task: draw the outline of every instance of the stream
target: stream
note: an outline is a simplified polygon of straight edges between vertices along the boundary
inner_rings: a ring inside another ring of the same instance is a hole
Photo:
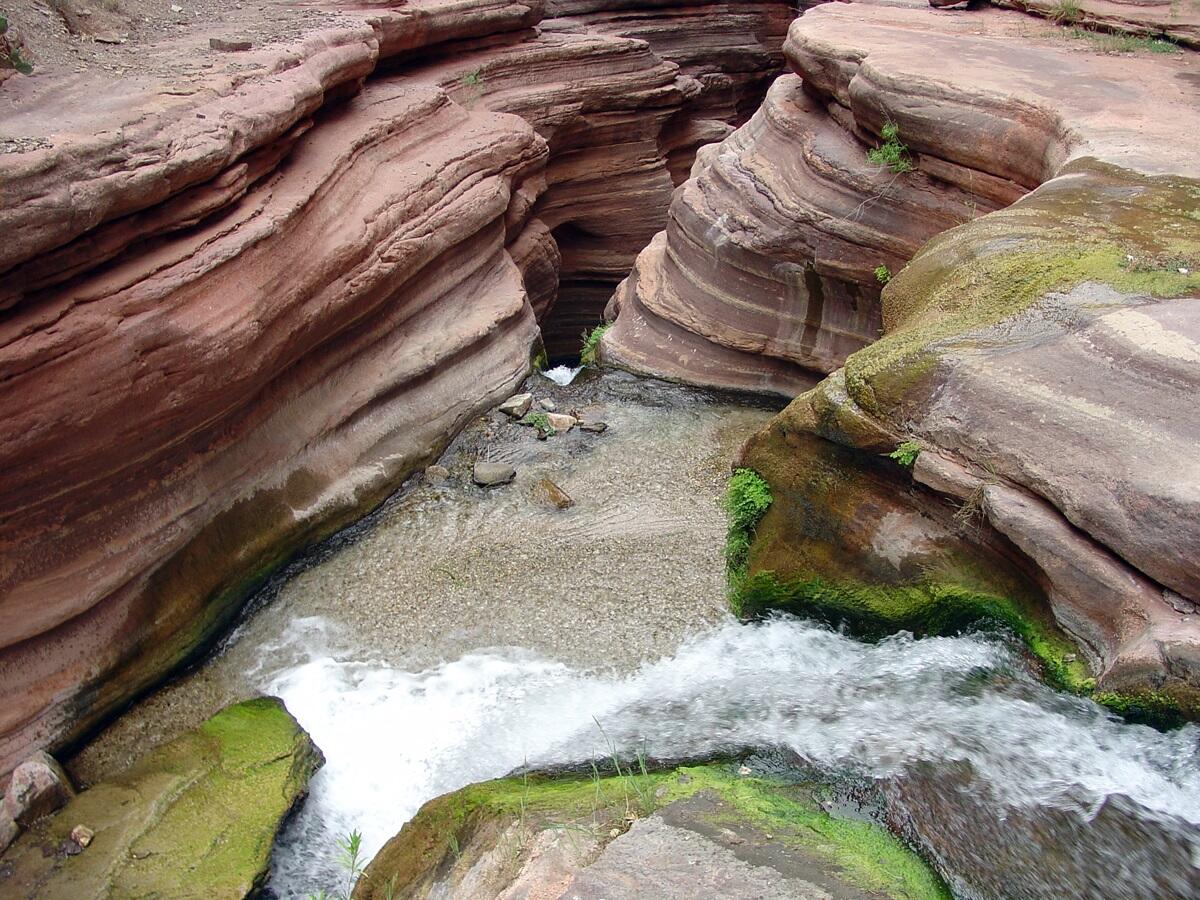
[[[72,763],[93,778],[126,762],[146,740],[170,737],[236,698],[260,691],[280,696],[327,756],[308,799],[276,845],[269,895],[300,898],[336,880],[335,839],[356,828],[373,855],[427,799],[520,768],[579,764],[607,755],[609,740],[623,752],[670,760],[751,753],[762,754],[874,798],[875,819],[889,823],[936,863],[958,897],[1195,896],[1200,890],[1200,733],[1193,725],[1168,733],[1123,723],[1094,703],[1054,692],[1035,679],[1018,648],[999,634],[918,639],[902,634],[872,645],[806,620],[783,617],[739,624],[724,609],[721,551],[724,523],[719,500],[735,449],[772,411],[624,375],[587,373],[571,385],[532,375],[526,388],[609,428],[604,434],[571,433],[543,441],[494,412],[473,423],[442,457],[452,478],[438,487],[416,480],[373,516],[295,564],[262,593],[239,628],[206,664],[138,705]],[[470,485],[470,466],[477,457],[508,461],[520,471],[515,484],[489,490]],[[529,491],[545,475],[577,500],[569,511],[546,508]]]

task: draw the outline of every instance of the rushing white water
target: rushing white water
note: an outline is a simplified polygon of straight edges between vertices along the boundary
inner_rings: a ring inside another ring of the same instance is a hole
[[[575,367],[571,367],[564,365],[560,365],[540,372],[542,375],[560,386],[568,386],[582,370],[583,366]]]
[[[313,780],[312,795],[277,852],[273,889],[282,896],[302,896],[326,877],[318,848],[329,847],[333,835],[360,828],[372,854],[428,799],[466,784],[502,775],[518,766],[582,762],[606,752],[596,721],[621,748],[645,745],[649,755],[664,758],[730,752],[750,747],[788,748],[824,772],[881,780],[900,776],[920,765],[949,766],[969,763],[975,789],[1010,811],[1067,813],[1085,829],[1111,797],[1126,798],[1138,821],[1149,823],[1196,851],[1200,844],[1200,754],[1194,725],[1168,734],[1120,722],[1092,703],[1058,694],[1035,682],[1011,647],[988,635],[914,640],[902,635],[877,644],[864,644],[805,621],[781,618],[750,625],[730,621],[686,643],[673,655],[622,677],[583,672],[515,649],[479,652],[419,673],[325,655],[319,621],[300,622],[289,639],[306,643],[312,658],[269,678],[267,689],[281,697],[327,755],[327,765]]]

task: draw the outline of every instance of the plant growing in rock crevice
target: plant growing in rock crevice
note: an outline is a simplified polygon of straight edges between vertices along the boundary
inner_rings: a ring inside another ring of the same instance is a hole
[[[892,276],[889,268],[885,265],[880,265],[874,268],[874,275],[876,279],[881,285],[885,285],[890,281]]]
[[[893,459],[903,466],[911,468],[914,464],[921,450],[921,445],[914,440],[905,441],[898,445],[896,449],[889,454],[889,458]]]
[[[745,581],[751,543],[758,524],[774,501],[769,484],[754,469],[740,468],[735,471],[728,484],[725,501],[728,524],[725,552],[730,605],[735,614],[742,615],[741,601],[742,588]]]
[[[595,327],[589,332],[585,330],[582,336],[583,340],[580,356],[581,365],[594,365],[599,362],[598,349],[601,338],[609,327],[607,323]]]
[[[900,139],[898,125],[888,120],[882,127],[880,133],[883,143],[867,152],[867,158],[874,165],[887,168],[896,175],[900,175],[913,171],[914,167],[909,149]]]

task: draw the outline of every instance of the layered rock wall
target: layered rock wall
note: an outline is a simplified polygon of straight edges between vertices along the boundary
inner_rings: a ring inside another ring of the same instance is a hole
[[[378,503],[473,416],[502,397],[527,374],[540,340],[538,318],[553,323],[560,274],[612,285],[664,218],[682,145],[664,139],[722,72],[751,94],[744,56],[767,68],[778,59],[764,44],[780,34],[786,3],[721,3],[738,27],[722,33],[743,50],[688,48],[689,34],[712,34],[715,20],[684,4],[626,4],[626,15],[659,20],[649,42],[587,8],[547,21],[543,3],[411,0],[406,2],[276,7],[277,38],[242,54],[209,51],[209,37],[236,38],[250,20],[205,23],[139,52],[134,72],[60,71],[6,81],[0,100],[0,229],[0,472],[0,774],[36,748],[67,745],[207,646],[235,618],[244,598],[281,560]],[[742,99],[696,107],[704,120],[745,107]]]

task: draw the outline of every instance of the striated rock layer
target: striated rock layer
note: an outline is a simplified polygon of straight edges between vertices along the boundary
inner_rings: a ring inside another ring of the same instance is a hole
[[[94,69],[7,80],[0,96],[0,229],[0,537],[0,777],[34,748],[65,746],[203,649],[234,619],[246,595],[284,558],[378,503],[480,410],[502,399],[527,373],[540,341],[538,318],[551,332],[560,311],[576,332],[587,311],[555,308],[560,277],[611,286],[663,221],[682,144],[693,100],[720,95],[704,83],[725,73],[742,87],[696,107],[698,118],[735,117],[777,56],[765,48],[781,34],[787,3],[728,3],[704,19],[688,4],[620,4],[628,16],[659,21],[646,35],[583,8],[549,21],[541,2],[412,0],[275,8],[279,38],[238,54],[210,51],[209,37],[233,40],[272,12],[229,10],[230,19],[197,24],[166,43],[146,45],[123,76]]]
[[[755,119],[727,141],[702,152],[695,176],[675,197],[666,232],[655,239],[612,301],[618,318],[600,345],[606,361],[672,378],[785,394],[812,371],[832,374],[799,397],[745,449],[744,463],[766,476],[776,500],[757,529],[739,599],[746,610],[777,603],[901,627],[934,627],[983,608],[1017,623],[1055,680],[1126,710],[1149,715],[1200,711],[1200,495],[1190,449],[1200,437],[1200,421],[1189,399],[1200,386],[1200,218],[1200,165],[1178,137],[1200,124],[1195,95],[1200,66],[1191,54],[1107,57],[1064,42],[1056,29],[995,10],[964,14],[832,4],[810,10],[791,27],[786,52],[795,74],[778,81]],[[864,157],[887,123],[896,125],[914,173],[871,168]],[[881,292],[870,285],[878,264],[897,274]],[[907,441],[913,466],[883,457]]]

